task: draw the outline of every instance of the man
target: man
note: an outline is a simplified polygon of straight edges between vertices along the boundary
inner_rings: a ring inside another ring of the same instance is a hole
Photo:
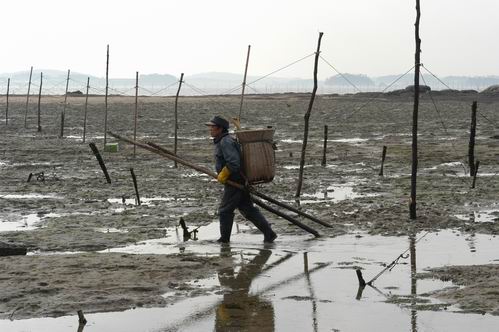
[[[220,233],[220,237],[217,241],[221,243],[229,243],[230,239],[234,216],[234,210],[237,208],[243,216],[254,224],[264,235],[264,242],[271,243],[275,240],[277,236],[273,231],[265,218],[259,210],[253,204],[250,197],[249,192],[232,187],[225,183],[230,180],[244,185],[244,178],[241,172],[241,152],[239,144],[228,134],[229,122],[220,116],[215,116],[212,120],[206,123],[210,131],[210,135],[213,139],[214,143],[215,167],[218,175],[217,180],[224,185],[223,197],[219,207]]]

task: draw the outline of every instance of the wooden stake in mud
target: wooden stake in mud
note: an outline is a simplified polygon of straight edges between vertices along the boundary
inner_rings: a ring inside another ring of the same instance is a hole
[[[8,119],[9,105],[9,101],[10,83],[10,78],[8,78],[7,86],[6,101],[6,111],[5,124],[8,125]]]
[[[61,113],[61,122],[60,133],[59,137],[62,138],[64,137],[64,129],[65,113],[67,105],[67,100],[69,83],[70,75],[70,70],[68,69],[66,84],[64,102],[63,109]]]
[[[480,163],[480,161],[477,161],[475,166],[474,168],[474,172],[472,186],[473,190],[475,188],[476,180],[477,176]]]
[[[381,165],[380,169],[379,176],[383,176],[384,174],[384,164],[386,156],[387,148],[386,146],[383,146],[382,156]]]
[[[242,90],[241,97],[239,114],[238,119],[239,123],[240,123],[244,97],[246,84],[247,74],[249,61],[251,45],[248,45],[247,56],[246,60],[245,69],[242,85]]]
[[[415,60],[414,89],[414,100],[413,117],[412,140],[412,161],[411,184],[410,211],[410,219],[414,220],[417,217],[416,212],[416,193],[417,177],[418,155],[418,143],[417,139],[418,125],[419,92],[420,61],[421,45],[421,40],[419,36],[419,26],[421,13],[420,8],[420,0],[416,0],[416,11],[417,13],[415,25],[415,41],[416,45]]]
[[[136,74],[136,78],[135,95],[135,103],[134,122],[134,140],[136,140],[137,129],[138,113],[138,91],[139,87],[138,83],[139,77],[139,73],[137,70]],[[133,156],[136,157],[136,147],[134,144]]]
[[[89,85],[90,77],[87,77],[86,95],[85,100],[84,115],[83,134],[83,143],[85,143],[86,137],[86,131],[87,117],[88,103]]]
[[[475,144],[476,128],[477,120],[476,116],[477,112],[477,101],[473,101],[472,105],[471,122],[470,134],[469,145],[469,153],[468,153],[470,172],[470,177],[473,177],[475,174],[475,155],[474,157]]]
[[[321,166],[325,167],[326,165],[326,159],[327,149],[328,131],[328,127],[326,124],[324,127],[324,138],[323,151],[323,155],[322,159]]]
[[[38,119],[37,124],[38,122],[37,131],[40,132],[41,132],[42,128],[41,127],[41,96],[42,92],[43,76],[43,72],[41,72],[40,75],[40,82],[38,100]]]
[[[33,67],[31,66],[29,78],[27,95],[25,112],[24,123],[24,127],[27,128],[27,117],[29,105],[29,101],[31,84],[33,69]]]
[[[104,129],[104,147],[106,146],[107,142],[107,129],[108,109],[108,92],[109,84],[108,80],[109,68],[109,45],[107,45],[106,70],[106,78],[105,97],[105,110]]]
[[[179,95],[183,81],[183,79],[184,73],[181,73],[181,75],[178,88],[176,95],[174,112],[175,120],[174,127],[175,125],[174,132],[174,154],[177,155],[178,135],[178,111],[177,113],[178,99]],[[176,160],[174,163],[174,167],[177,168],[178,166]]]
[[[137,201],[137,205],[139,205],[140,207],[141,203],[138,188],[136,177],[135,173],[133,168],[130,168],[130,170],[132,178],[135,191]]]
[[[111,184],[111,180],[106,167],[102,158],[97,147],[96,147],[95,143],[89,143],[89,145],[97,160],[106,178],[107,183],[110,184]]]
[[[317,81],[318,61],[320,53],[321,40],[323,35],[320,31],[318,41],[317,50],[315,54],[314,71],[314,85],[311,97],[309,104],[308,109],[304,117],[305,123],[304,133],[304,137],[302,145],[302,150],[300,163],[299,176],[296,194],[295,193],[295,197],[299,198],[301,194],[301,190],[303,181],[303,173],[305,161],[305,157],[307,144],[308,140],[308,136],[309,120],[315,97],[317,90]]]

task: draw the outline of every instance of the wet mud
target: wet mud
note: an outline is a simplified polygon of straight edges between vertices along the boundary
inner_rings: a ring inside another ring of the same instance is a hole
[[[10,97],[9,125],[0,127],[0,242],[28,247],[31,256],[1,258],[0,287],[2,291],[2,318],[23,318],[65,315],[81,307],[87,312],[117,311],[137,307],[163,306],[170,303],[160,295],[174,289],[169,283],[181,284],[202,275],[214,274],[219,267],[234,268],[225,258],[209,254],[211,246],[203,244],[217,235],[198,233],[201,248],[179,250],[175,227],[182,216],[190,228],[209,225],[217,221],[216,211],[221,189],[215,181],[182,166],[175,168],[172,162],[138,148],[133,156],[133,147],[120,143],[118,152],[103,152],[104,101],[102,97],[90,97],[86,143],[82,142],[83,108],[84,98],[70,97],[65,119],[65,139],[58,138],[63,97],[42,98],[42,133],[36,131],[36,107],[31,105],[28,114],[28,129],[24,128],[25,97]],[[499,150],[495,121],[499,99],[480,97],[478,109],[483,116],[478,124],[475,156],[481,161],[476,186],[472,190],[467,159],[471,102],[479,96],[462,94],[434,96],[438,110],[427,95],[421,99],[419,128],[418,219],[412,222],[409,217],[412,99],[402,96],[383,96],[371,102],[371,95],[318,96],[312,113],[302,196],[298,202],[294,199],[303,131],[303,115],[309,102],[308,95],[290,95],[246,96],[242,122],[245,127],[273,126],[276,130],[276,176],[273,183],[259,186],[260,191],[300,208],[334,225],[328,228],[303,220],[327,239],[361,232],[363,236],[402,236],[452,229],[469,238],[482,234],[495,237],[499,231],[499,207],[497,201],[499,181],[497,158]],[[208,97],[181,97],[179,111],[179,155],[199,165],[212,168],[212,147],[204,122],[215,114],[233,116],[240,105],[237,97]],[[152,141],[170,149],[173,145],[173,97],[140,98],[139,111],[138,139]],[[133,136],[133,98],[114,97],[109,100],[109,129],[122,135]],[[273,251],[285,245],[286,236],[298,236],[300,241],[312,241],[313,237],[278,217],[266,214],[279,236]],[[167,245],[176,248],[174,252],[153,252],[136,255],[115,253],[115,249],[166,238]],[[497,302],[482,307],[470,296],[434,294],[469,311],[477,310],[497,315]],[[235,221],[245,227],[233,236],[233,242],[251,234],[253,245],[261,245],[262,237],[238,215]],[[89,147],[88,142],[95,142],[101,151],[112,180],[111,185],[107,183]],[[324,123],[329,126],[327,166],[321,167]],[[85,276],[66,291],[58,286],[59,278]],[[136,206],[130,168],[135,171],[143,205]],[[383,145],[388,147],[383,177],[378,176]],[[96,285],[103,279],[115,280],[102,295]],[[485,283],[483,297],[497,282],[491,272]],[[24,274],[32,281],[17,284],[15,279]],[[228,304],[229,310],[245,310],[245,305]],[[357,266],[359,262],[351,256],[341,261]],[[171,264],[183,273],[160,270]],[[292,294],[285,301],[307,300]],[[93,280],[87,273],[89,265],[96,275]],[[471,277],[472,271],[463,268],[463,273]],[[195,261],[181,260],[196,255]],[[42,261],[38,270],[32,267]],[[43,301],[50,294],[51,301]]]

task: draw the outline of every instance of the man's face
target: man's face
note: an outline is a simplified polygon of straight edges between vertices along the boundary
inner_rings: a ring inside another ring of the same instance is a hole
[[[210,132],[210,136],[214,138],[220,135],[222,131],[222,128],[214,125],[209,125],[211,126],[208,126]]]

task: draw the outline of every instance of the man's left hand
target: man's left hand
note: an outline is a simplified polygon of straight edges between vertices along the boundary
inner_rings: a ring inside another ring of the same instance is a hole
[[[220,172],[217,177],[218,182],[225,184],[227,181],[230,175],[230,171],[225,165]]]

